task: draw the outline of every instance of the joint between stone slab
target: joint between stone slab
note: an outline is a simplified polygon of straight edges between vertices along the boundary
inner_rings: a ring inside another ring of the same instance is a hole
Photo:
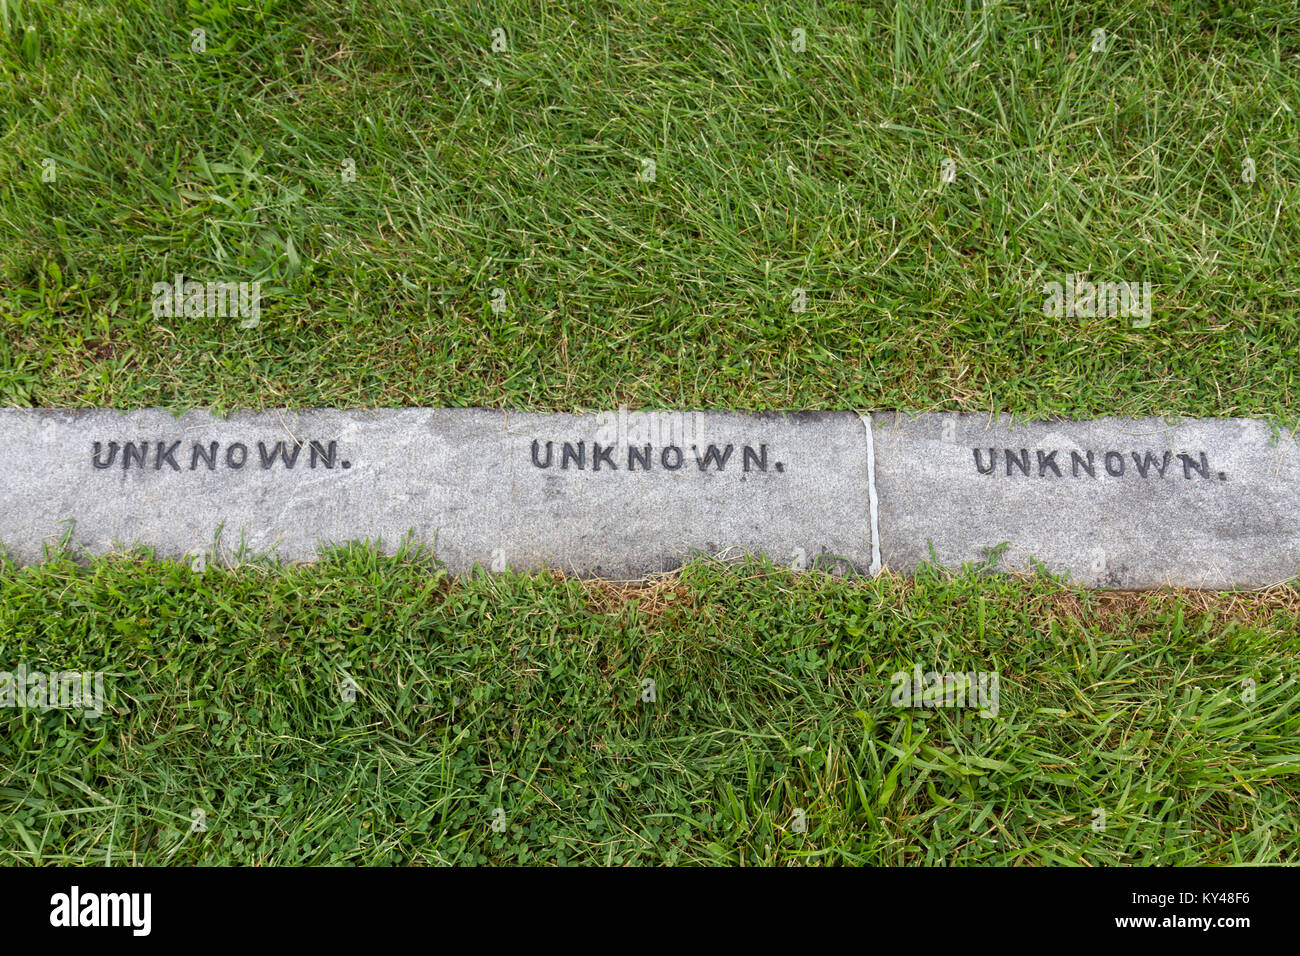
[[[873,423],[870,413],[858,413],[863,425],[865,437],[868,477],[869,527],[871,542],[871,558],[870,573],[872,577],[878,576],[882,569],[879,524],[879,513],[875,466]]]

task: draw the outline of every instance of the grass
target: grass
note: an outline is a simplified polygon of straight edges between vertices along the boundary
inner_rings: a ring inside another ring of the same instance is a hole
[[[1009,412],[1022,416],[1122,414],[1255,415],[1293,421],[1298,292],[1296,284],[1300,9],[1292,2],[775,3],[662,2],[643,4],[532,0],[444,6],[400,0],[65,3],[0,1],[0,404],[198,407],[469,405],[544,410],[628,407],[932,409]],[[253,330],[227,319],[152,317],[150,287],[178,272],[202,280],[264,280],[264,320]],[[1121,317],[1058,319],[1044,315],[1042,284],[1068,275],[1154,284],[1152,325]],[[793,312],[795,289],[807,289],[808,311]],[[1091,51],[1095,29],[1107,30],[1105,52]],[[490,308],[495,288],[506,291],[506,312]],[[190,31],[202,28],[207,48],[194,53]],[[491,50],[495,28],[505,30],[507,50]],[[806,30],[806,50],[793,51],[793,30]],[[1256,181],[1242,182],[1244,160],[1256,163]],[[42,182],[43,159],[54,161],[55,181]],[[948,158],[957,180],[940,182]]]
[[[0,574],[0,659],[35,670],[104,670],[109,707],[94,721],[64,710],[0,710],[0,863],[109,864],[675,863],[682,864],[1270,864],[1297,860],[1300,787],[1297,603],[1296,594],[1097,594],[1049,580],[926,572],[913,579],[842,580],[751,563],[736,568],[697,562],[676,575],[630,589],[536,575],[450,581],[416,550],[389,557],[351,546],[312,566],[192,570],[141,556],[80,564],[65,560]],[[891,706],[891,674],[913,668],[1000,673],[998,714]],[[355,702],[345,702],[339,683],[349,674],[359,687]],[[195,810],[203,811],[206,831],[192,832]]]
[[[887,409],[1007,412],[1017,416],[1250,415],[1296,425],[1300,10],[1291,0],[957,3],[513,0],[446,6],[406,0],[0,1],[0,405],[193,408],[468,406],[560,411],[615,408]],[[96,720],[63,710],[0,708],[0,863],[930,863],[1050,865],[1293,863],[1300,859],[1296,592],[1102,594],[1047,580],[937,571],[865,581],[696,562],[672,577],[629,588],[538,575],[449,580],[426,555],[346,547],[312,566],[192,569],[143,556],[0,568],[0,669],[105,671],[111,707]],[[893,707],[890,676],[913,668],[999,674],[999,714]],[[179,273],[201,281],[262,281],[262,321],[152,315],[152,286]],[[1042,284],[1074,275],[1154,286],[1152,320],[1046,316]]]

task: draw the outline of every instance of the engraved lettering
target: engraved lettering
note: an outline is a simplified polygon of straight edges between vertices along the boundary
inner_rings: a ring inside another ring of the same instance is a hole
[[[1144,457],[1140,458],[1137,452],[1131,452],[1132,458],[1141,478],[1147,478],[1149,470],[1154,466],[1159,477],[1163,478],[1167,467],[1171,460],[1172,456],[1171,452],[1166,451],[1160,464],[1156,465],[1156,460],[1150,452],[1146,453]]]
[[[201,444],[195,443],[192,449],[192,457],[190,467],[191,471],[196,470],[198,462],[202,457],[209,470],[215,470],[219,443],[213,440],[206,452]]]
[[[109,456],[107,462],[100,463],[101,451],[101,443],[97,441],[93,443],[92,465],[97,469],[106,469],[110,467],[115,459],[119,446],[117,442],[111,441],[108,444],[108,448]]]
[[[593,442],[593,471],[599,471],[602,460],[613,470],[617,470],[617,466],[612,459],[612,454],[615,449],[615,445],[607,445],[602,451],[602,447],[598,442]]]
[[[568,469],[571,460],[576,461],[578,469],[581,470],[585,468],[585,457],[586,453],[585,442],[579,441],[575,450],[573,445],[569,443],[564,443],[562,450],[562,454],[561,469]]]
[[[1191,471],[1195,470],[1203,478],[1209,479],[1209,464],[1206,452],[1200,452],[1200,462],[1198,465],[1188,454],[1180,454],[1178,457],[1182,460],[1185,479],[1191,479]]]
[[[167,447],[163,441],[157,441],[155,465],[155,470],[160,470],[164,461],[168,463],[174,471],[180,471],[181,469],[173,456],[180,445],[182,441],[178,440]]]
[[[698,466],[700,471],[706,471],[710,463],[714,463],[716,471],[722,471],[733,450],[733,445],[725,445],[725,451],[720,453],[717,446],[710,444],[702,459],[697,450],[692,446]]]
[[[337,441],[330,441],[327,448],[319,441],[310,441],[309,446],[309,467],[315,469],[318,458],[323,459],[325,467],[331,469],[335,467],[337,451]]]
[[[297,442],[292,444],[292,454],[290,454],[285,442],[281,441],[276,443],[274,447],[268,451],[264,442],[258,441],[258,448],[262,469],[270,469],[273,465],[278,454],[287,469],[292,469],[301,450],[302,444]]]
[[[148,448],[147,443],[142,443],[138,448],[134,442],[128,442],[124,444],[123,453],[123,467],[125,471],[130,467],[132,460],[135,459],[138,467],[143,468],[144,466]]]

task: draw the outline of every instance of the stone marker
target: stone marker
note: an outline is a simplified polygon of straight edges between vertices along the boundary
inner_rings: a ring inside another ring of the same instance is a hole
[[[751,414],[685,412],[546,415],[470,409],[408,409],[242,413],[225,420],[197,412],[0,409],[0,439],[7,454],[0,484],[0,541],[21,564],[36,561],[69,531],[73,549],[98,555],[146,544],[162,556],[202,555],[221,562],[270,552],[286,560],[312,560],[323,544],[369,539],[393,551],[408,533],[431,547],[452,571],[554,568],[585,576],[628,579],[674,568],[696,553],[732,557],[759,551],[785,567],[909,571],[931,561],[953,568],[971,562],[1026,572],[1041,564],[1084,584],[1121,588],[1269,586],[1300,574],[1300,447],[1249,420],[1103,420],[1022,424],[980,416],[879,414],[874,419],[838,412]]]
[[[985,416],[881,413],[874,416],[875,476],[879,507],[879,547],[884,567],[908,573],[931,559],[951,568],[982,560],[986,550],[1008,543],[998,567],[1031,571],[1031,557],[1078,582],[1104,587],[1145,588],[1170,585],[1204,588],[1261,587],[1290,580],[1300,572],[1300,449],[1290,437],[1275,441],[1267,425],[1247,420],[1189,420],[1173,426],[1159,420],[1106,419],[1017,425]]]
[[[723,412],[609,413],[582,416],[529,414],[471,409],[312,410],[241,413],[224,420],[198,410],[177,418],[165,411],[0,409],[0,437],[7,456],[0,488],[0,541],[21,564],[41,560],[44,545],[58,543],[73,520],[72,547],[100,555],[142,543],[164,557],[205,555],[227,562],[242,548],[291,560],[312,559],[322,543],[380,539],[391,552],[408,532],[430,545],[451,571],[555,568],[582,575],[627,579],[674,568],[694,553],[734,555],[761,551],[783,566],[872,569],[868,461],[865,423],[853,413],[736,414]]]

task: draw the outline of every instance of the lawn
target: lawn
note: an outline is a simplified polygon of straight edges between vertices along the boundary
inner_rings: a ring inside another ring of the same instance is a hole
[[[38,3],[0,0],[0,400],[3,404],[198,407],[461,405],[566,411],[617,407],[944,409],[1042,415],[1152,414],[1255,415],[1292,420],[1300,295],[1296,285],[1300,10],[1293,2],[784,4],[507,2],[442,6],[419,2]],[[153,317],[149,289],[179,273],[200,281],[263,281],[263,320],[252,330],[225,319]],[[1045,316],[1043,284],[1073,275],[1153,285],[1150,325],[1119,317]]]
[[[542,863],[1213,864],[1294,862],[1300,849],[1300,683],[1299,601],[1293,591],[1232,596],[1092,593],[1049,581],[928,572],[914,579],[843,580],[752,563],[733,568],[698,562],[679,575],[636,587],[510,575],[452,582],[418,552],[386,557],[352,546],[313,566],[192,570],[142,557],[84,565],[63,561],[0,576],[0,661],[24,660],[29,671],[104,671],[106,702],[102,716],[87,721],[72,711],[0,710],[0,863]],[[925,670],[1000,674],[995,712],[893,706],[893,674]]]
[[[934,410],[1049,416],[1147,415],[1256,416],[1293,428],[1300,308],[1300,8],[1293,1],[785,3],[362,0],[90,3],[0,0],[0,406],[208,408],[466,406],[564,412],[627,408]],[[1300,594],[1090,591],[1043,577],[1000,577],[978,567],[863,580],[703,560],[640,586],[574,581],[547,574],[447,578],[431,554],[345,546],[314,565],[193,568],[140,554],[19,569],[0,559],[0,678],[15,669],[104,673],[104,713],[0,706],[0,864],[592,863],[1148,865],[1300,862]],[[178,275],[202,282],[261,282],[260,320],[154,314],[153,287]],[[892,675],[924,671],[998,675],[997,712],[898,705]],[[1044,286],[1070,278],[1151,285],[1151,315],[1051,315]]]

